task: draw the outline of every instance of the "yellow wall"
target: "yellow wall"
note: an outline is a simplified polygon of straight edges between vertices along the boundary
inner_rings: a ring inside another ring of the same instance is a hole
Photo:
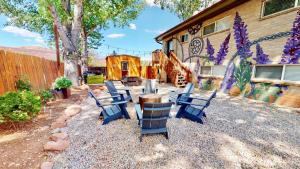
[[[128,62],[129,68],[128,67],[129,71],[128,76],[136,76],[140,77],[141,75],[141,65],[140,58],[135,56],[125,55],[117,55],[115,56],[109,56],[106,58],[107,74],[107,79],[110,80],[122,80],[122,73],[121,66],[121,62],[126,61]]]

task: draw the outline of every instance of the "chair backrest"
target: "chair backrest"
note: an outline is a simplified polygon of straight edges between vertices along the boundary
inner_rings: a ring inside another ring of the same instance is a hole
[[[89,90],[88,93],[88,95],[94,99],[98,107],[102,106],[101,105],[100,101],[99,101],[92,91],[93,90]]]
[[[188,97],[190,96],[194,89],[194,84],[192,83],[188,83],[184,89],[182,93],[183,93],[179,99],[179,101],[187,101]]]
[[[170,110],[171,110],[172,102],[167,102],[169,103],[144,103],[143,116],[142,130],[143,129],[157,129],[166,128],[167,119],[169,118]]]
[[[115,97],[114,96],[119,96],[120,95],[117,90],[113,82],[111,81],[106,81],[105,84],[111,96],[112,96],[115,98],[113,98],[114,101],[118,101],[119,100],[118,97]]]

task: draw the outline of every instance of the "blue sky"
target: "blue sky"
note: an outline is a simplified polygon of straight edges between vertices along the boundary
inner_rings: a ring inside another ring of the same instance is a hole
[[[181,21],[175,15],[154,6],[149,6],[144,9],[136,20],[130,22],[130,26],[122,28],[110,28],[106,30],[102,31],[104,38],[104,45],[97,50],[97,52],[101,57],[105,57],[107,54],[111,54],[114,50],[119,54],[132,54],[140,56],[143,58],[150,59],[149,51],[150,52],[156,49],[160,49],[161,45],[155,42],[154,37],[166,30],[174,26]],[[0,46],[7,46],[11,47],[24,46],[47,46],[44,40],[45,38],[37,33],[27,31],[23,29],[4,25],[8,18],[0,15]],[[144,56],[144,52],[148,52],[148,54]],[[122,48],[123,49],[112,48],[114,47]],[[133,50],[135,51],[133,54]],[[109,45],[110,47],[106,46]]]

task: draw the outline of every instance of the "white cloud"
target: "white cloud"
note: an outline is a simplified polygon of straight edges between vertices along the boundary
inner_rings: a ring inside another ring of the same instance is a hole
[[[146,5],[151,6],[149,7],[159,6],[154,3],[154,0],[145,0]]]
[[[164,33],[166,30],[164,29],[150,30],[152,29],[145,29],[145,32],[149,33],[160,34]]]
[[[130,22],[129,27],[130,29],[135,30],[137,29],[137,26],[135,24],[131,23]]]
[[[7,26],[3,28],[2,27],[2,31],[14,34],[18,36],[25,37],[27,40],[25,41],[28,41],[28,37],[29,38],[33,38],[37,44],[38,43],[40,45],[45,45],[45,41],[44,41],[42,36],[38,33],[32,32],[25,29],[13,26]]]
[[[120,38],[125,36],[125,34],[110,34],[106,36],[109,38]]]

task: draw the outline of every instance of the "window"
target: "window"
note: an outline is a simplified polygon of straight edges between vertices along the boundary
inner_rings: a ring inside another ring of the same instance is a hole
[[[216,21],[216,22],[210,24],[206,26],[204,26],[203,31],[203,35],[207,35],[212,33],[217,32],[224,30],[229,29],[230,25],[230,21],[229,17],[225,17],[221,19]]]
[[[212,67],[212,75],[217,76],[224,76],[226,70],[226,66],[222,65],[216,65]]]
[[[188,34],[185,34],[181,36],[181,42],[184,43],[182,42],[187,42],[188,40]]]
[[[199,74],[206,75],[211,75],[212,70],[211,72],[212,67],[210,66],[202,66],[201,69],[201,73]]]
[[[268,0],[264,2],[263,9],[263,16],[267,16],[278,12],[283,11],[288,9],[293,8],[300,5],[300,0]]]
[[[277,66],[256,66],[255,73],[254,77],[256,78],[269,79],[277,80],[281,80],[283,67],[284,66],[281,65]]]
[[[285,65],[284,77],[283,80],[292,81],[300,81],[300,65]]]

